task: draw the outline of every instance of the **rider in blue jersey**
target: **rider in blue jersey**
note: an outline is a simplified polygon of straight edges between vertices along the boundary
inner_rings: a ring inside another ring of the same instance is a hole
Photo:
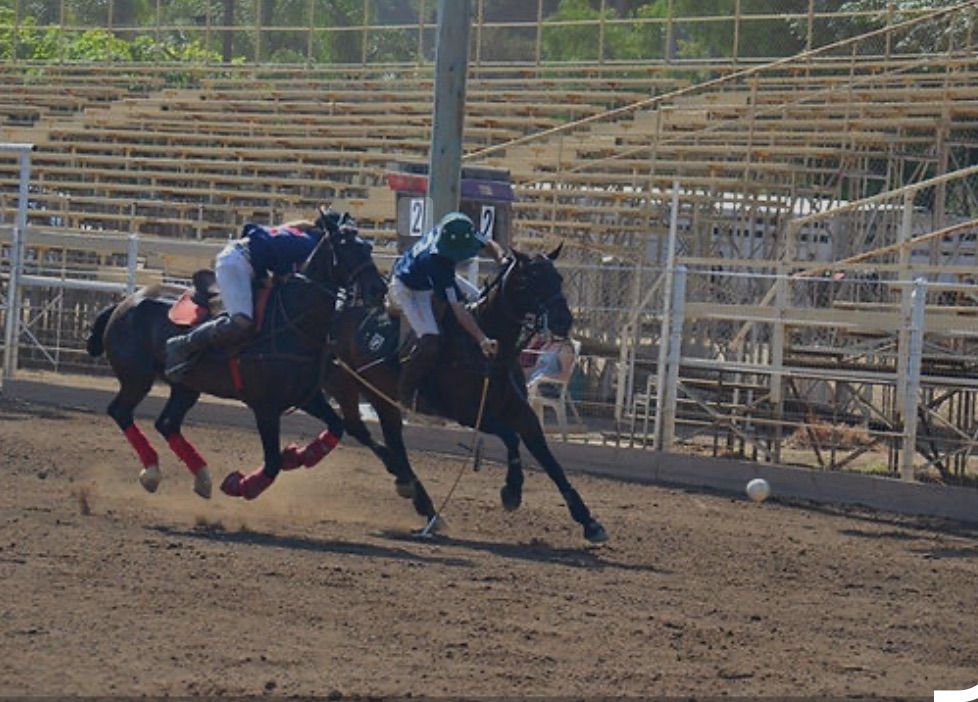
[[[455,265],[473,258],[483,249],[497,261],[504,257],[502,249],[475,228],[470,218],[458,211],[444,216],[437,226],[400,257],[394,266],[390,294],[391,298],[413,329],[419,340],[403,361],[399,381],[399,398],[404,407],[413,408],[417,387],[437,362],[439,351],[439,330],[432,307],[432,298],[437,297],[447,302],[459,323],[479,344],[481,350],[488,357],[495,356],[498,343],[484,334],[465,306],[465,300],[478,295],[478,290],[455,273]]]
[[[210,320],[186,334],[169,338],[166,349],[166,376],[170,381],[179,382],[189,371],[197,354],[207,348],[230,348],[246,340],[254,332],[253,283],[267,278],[271,275],[286,275],[298,269],[313,251],[325,231],[338,231],[341,216],[334,209],[324,210],[315,223],[307,220],[295,221],[272,227],[249,223],[244,226],[241,238],[228,243],[216,258],[215,273],[227,315]]]

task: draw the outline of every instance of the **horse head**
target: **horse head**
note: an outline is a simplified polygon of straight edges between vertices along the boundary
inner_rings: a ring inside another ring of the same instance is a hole
[[[513,249],[510,262],[504,270],[500,281],[501,301],[507,308],[505,313],[521,318],[532,316],[535,327],[548,329],[554,336],[567,337],[573,323],[573,318],[562,289],[563,279],[554,264],[562,249],[561,245],[547,254],[528,255]]]
[[[324,234],[303,267],[304,276],[316,282],[347,288],[354,288],[368,306],[381,306],[387,291],[386,282],[378,270],[372,258],[372,244],[359,236],[353,226],[346,226]]]
[[[335,252],[338,271],[338,282],[345,287],[353,288],[367,307],[381,307],[388,291],[386,281],[377,268],[372,256],[372,244],[360,236],[353,226],[343,226],[336,232],[328,235]]]

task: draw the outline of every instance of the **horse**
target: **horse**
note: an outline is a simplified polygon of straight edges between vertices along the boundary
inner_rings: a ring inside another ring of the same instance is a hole
[[[459,328],[452,315],[442,315],[443,337],[440,366],[422,385],[418,400],[429,404],[421,409],[474,428],[479,414],[485,379],[489,379],[479,431],[498,436],[508,448],[507,477],[500,493],[504,509],[514,510],[522,504],[523,468],[519,453],[520,438],[563,495],[572,518],[582,526],[585,538],[593,543],[607,541],[607,531],[593,516],[548,447],[540,422],[528,403],[524,377],[517,358],[529,335],[545,325],[555,335],[565,338],[574,322],[562,290],[562,278],[553,264],[560,254],[560,245],[553,252],[531,256],[512,249],[508,262],[486,287],[472,312],[484,333],[500,342],[496,360],[486,361],[471,337]],[[396,343],[393,351],[382,355],[370,352],[371,341],[384,335],[372,321],[378,312],[352,308],[339,314],[333,327],[334,349],[339,368],[332,368],[326,377],[325,391],[338,402],[348,434],[375,450],[395,477],[398,495],[412,499],[417,512],[430,520],[438,516],[429,495],[411,468],[403,444],[401,409],[390,398],[395,398],[399,368]],[[362,393],[376,410],[387,447],[375,444],[359,413],[359,398]],[[396,323],[387,323],[387,336],[396,336]]]
[[[253,412],[264,449],[264,466],[245,478],[238,470],[229,474],[220,487],[226,494],[254,499],[282,470],[315,465],[343,436],[343,422],[323,395],[321,383],[329,329],[345,290],[354,286],[366,304],[379,304],[386,293],[386,283],[373,262],[370,243],[356,235],[355,230],[343,230],[323,236],[299,271],[271,288],[260,332],[230,356],[224,352],[207,350],[179,383],[169,382],[164,374],[166,340],[187,330],[169,320],[174,291],[171,286],[154,285],[139,290],[124,300],[101,311],[94,322],[86,347],[93,358],[105,353],[121,388],[106,409],[133,447],[142,465],[138,480],[148,492],[156,492],[162,478],[158,455],[134,420],[134,411],[158,378],[170,384],[169,396],[154,426],[195,478],[193,490],[203,498],[211,497],[211,476],[205,460],[180,432],[184,418],[203,393],[242,400]],[[302,450],[294,445],[280,452],[280,415],[295,406],[325,423],[328,429]],[[198,300],[214,277],[208,270],[194,275]]]

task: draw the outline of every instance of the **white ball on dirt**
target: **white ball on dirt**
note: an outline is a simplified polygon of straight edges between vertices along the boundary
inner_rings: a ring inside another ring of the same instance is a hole
[[[750,500],[757,502],[763,502],[770,494],[770,486],[767,481],[761,478],[756,478],[748,481],[746,488],[746,493]]]

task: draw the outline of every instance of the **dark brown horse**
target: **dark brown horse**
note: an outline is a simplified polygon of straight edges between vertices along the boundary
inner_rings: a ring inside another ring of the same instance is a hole
[[[594,518],[547,445],[540,423],[527,402],[525,381],[517,359],[529,333],[545,324],[557,336],[567,336],[573,320],[562,290],[562,280],[553,263],[560,253],[560,247],[549,254],[530,256],[514,251],[509,261],[488,286],[473,312],[484,333],[500,342],[497,359],[487,362],[470,336],[459,328],[450,314],[443,317],[442,354],[438,368],[421,388],[419,407],[427,413],[440,415],[470,427],[476,424],[485,377],[490,380],[480,430],[501,437],[509,451],[508,471],[501,495],[504,508],[515,509],[521,504],[524,476],[518,450],[520,438],[559,489],[574,520],[582,525],[585,538],[596,543],[608,539],[604,527]],[[337,358],[366,382],[361,382],[344,367],[333,369],[327,377],[326,391],[339,402],[347,431],[362,443],[384,452],[382,459],[395,476],[399,495],[412,498],[417,512],[430,519],[436,515],[432,501],[409,464],[401,436],[402,420],[400,409],[386,398],[396,398],[398,371],[397,354],[377,357],[363,331],[370,328],[371,311],[352,309],[341,313],[333,325]],[[359,414],[359,398],[362,393],[377,411],[387,447],[376,447]]]
[[[326,342],[342,289],[355,286],[365,301],[377,304],[386,292],[386,285],[373,262],[370,244],[349,230],[324,235],[304,265],[301,274],[292,276],[271,291],[261,332],[236,352],[237,362],[232,365],[224,351],[207,351],[180,383],[169,383],[163,374],[167,339],[184,331],[167,318],[173,301],[164,286],[147,287],[99,313],[88,341],[88,352],[95,357],[104,351],[121,387],[107,410],[134,448],[142,464],[140,482],[150,493],[156,490],[161,479],[158,456],[134,420],[134,409],[146,396],[157,378],[170,384],[170,396],[154,426],[195,477],[194,491],[206,498],[211,494],[211,478],[205,461],[181,433],[182,421],[202,392],[220,397],[240,399],[253,410],[264,450],[264,467],[247,477],[238,472],[231,473],[221,487],[228,493],[252,499],[273,480],[281,469],[313,464],[332,448],[343,433],[342,421],[329,405],[321,390]],[[292,446],[283,453],[280,449],[280,415],[295,406],[326,423],[329,429],[302,451]]]

